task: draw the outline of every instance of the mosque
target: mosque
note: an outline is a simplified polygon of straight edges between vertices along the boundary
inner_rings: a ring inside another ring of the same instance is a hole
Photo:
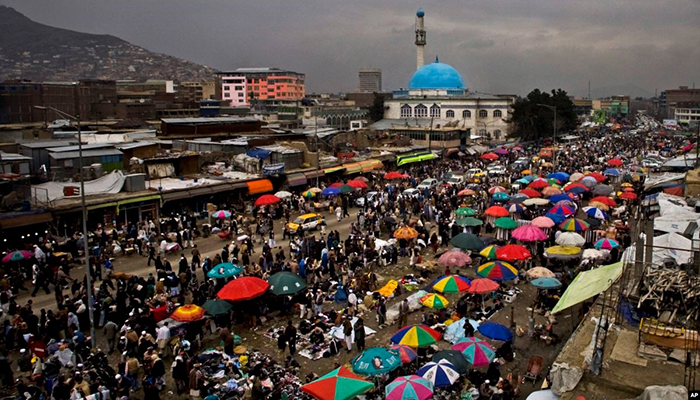
[[[511,107],[515,100],[515,95],[498,95],[476,92],[468,89],[460,73],[450,65],[440,62],[436,56],[434,63],[424,65],[424,50],[427,42],[424,24],[425,12],[420,8],[416,14],[415,40],[417,61],[417,69],[409,81],[407,88],[394,91],[393,98],[385,101],[384,118],[371,126],[375,130],[402,134],[411,138],[414,143],[436,149],[463,149],[470,142],[477,140],[500,142],[506,140],[512,125],[508,120],[511,112]]]

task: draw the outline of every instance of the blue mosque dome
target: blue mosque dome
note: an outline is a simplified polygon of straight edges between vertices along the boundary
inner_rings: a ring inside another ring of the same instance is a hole
[[[422,9],[423,8],[419,8],[416,13],[416,16],[420,18],[424,17],[425,13]]]
[[[456,69],[447,64],[441,63],[436,58],[436,62],[425,65],[416,71],[413,75],[408,85],[408,89],[464,89],[465,87],[462,77]]]

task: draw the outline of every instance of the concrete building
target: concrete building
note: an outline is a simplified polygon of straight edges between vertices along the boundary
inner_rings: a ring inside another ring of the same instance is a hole
[[[382,73],[381,69],[375,68],[363,68],[359,70],[359,86],[358,91],[362,93],[380,93],[382,90]]]
[[[177,85],[177,102],[182,104],[185,108],[197,108],[202,100],[208,100],[214,98],[216,90],[215,89],[215,82],[183,82]]]
[[[305,93],[305,75],[300,73],[276,68],[265,67],[263,68],[239,68],[231,72],[221,72],[221,92],[222,100],[231,102],[231,106],[240,105],[248,105],[252,102],[272,100],[283,101],[292,101],[304,99]]]
[[[690,117],[692,113],[685,112],[694,109],[700,108],[700,89],[693,88],[689,88],[686,86],[682,86],[676,89],[667,90],[661,94],[665,94],[665,106],[666,112],[665,117],[670,118],[678,119],[676,116],[676,109],[681,107],[682,111],[677,114],[685,118],[686,117]]]
[[[585,116],[590,115],[592,108],[592,99],[583,99],[573,98],[572,101],[574,105],[574,110],[578,116]]]
[[[612,116],[627,116],[629,113],[630,96],[612,96],[607,98],[601,99],[596,99],[592,100],[592,110],[601,110],[606,111],[607,115]]]
[[[673,119],[677,120],[679,124],[687,125],[691,125],[695,126],[696,124],[700,123],[700,107],[696,103],[696,107],[692,108],[679,108],[678,106],[674,108],[674,115]]]

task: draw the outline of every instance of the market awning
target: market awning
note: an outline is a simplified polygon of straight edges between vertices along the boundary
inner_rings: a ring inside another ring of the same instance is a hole
[[[7,218],[0,219],[0,228],[5,229],[14,228],[32,225],[36,224],[49,222],[52,221],[52,217],[51,213],[44,212],[42,213],[31,214],[25,215],[18,215]]]
[[[293,173],[295,174],[291,174],[287,175],[287,182],[288,186],[292,187],[295,186],[299,186],[307,184],[307,180],[306,176],[302,173]]]
[[[360,166],[361,164],[362,172],[367,172],[371,171],[375,169],[383,168],[383,164],[378,160],[367,160],[365,161],[359,161]]]
[[[319,170],[304,172],[304,174],[308,180],[313,178],[320,177],[324,176],[324,172],[325,173],[323,169],[319,169]]]
[[[457,148],[449,148],[445,150],[445,154],[446,156],[450,156],[451,155],[459,152],[459,149]]]
[[[246,183],[248,187],[249,194],[253,195],[273,191],[273,186],[270,180],[266,179],[259,179],[261,180],[250,181]]]
[[[353,174],[362,172],[362,167],[360,163],[350,163],[346,164],[342,164],[345,169],[345,175]]]
[[[568,287],[554,308],[551,313],[555,314],[575,305],[583,302],[609,289],[616,280],[621,276],[623,269],[623,261],[613,264],[599,267],[599,268],[581,272],[577,276]]]
[[[324,169],[324,173],[327,174],[335,173],[340,172],[344,172],[345,170],[345,168],[341,166],[335,166],[337,167],[332,167]]]
[[[121,200],[117,202],[116,212],[118,215],[120,207],[123,205],[134,203],[142,202],[146,201],[155,200],[161,201],[161,195],[148,195],[150,196],[145,196],[136,198],[128,199]]]

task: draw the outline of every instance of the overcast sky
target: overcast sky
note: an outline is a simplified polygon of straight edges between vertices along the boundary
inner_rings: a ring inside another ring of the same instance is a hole
[[[384,90],[404,88],[415,68],[414,25],[416,8],[425,8],[427,36],[426,60],[433,60],[435,55],[461,72],[468,87],[484,92],[525,94],[533,88],[562,88],[576,95],[586,95],[589,79],[593,89],[647,93],[700,82],[700,0],[447,0],[433,1],[392,0],[0,0],[34,20],[45,24],[87,32],[111,34],[153,51],[169,54],[224,70],[254,66],[278,66],[307,74],[307,91],[352,91],[357,85],[357,69],[366,65],[383,69]]]

